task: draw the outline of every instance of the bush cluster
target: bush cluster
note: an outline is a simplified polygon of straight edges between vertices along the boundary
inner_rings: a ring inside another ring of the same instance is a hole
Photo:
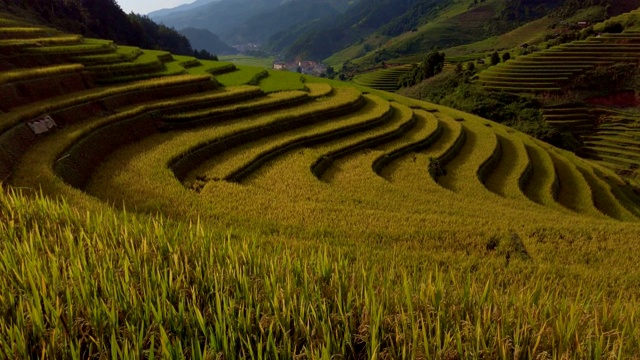
[[[445,54],[436,51],[432,51],[419,66],[415,67],[411,72],[404,75],[400,78],[399,83],[400,87],[406,87],[413,86],[422,81],[441,73],[444,66],[445,58]]]

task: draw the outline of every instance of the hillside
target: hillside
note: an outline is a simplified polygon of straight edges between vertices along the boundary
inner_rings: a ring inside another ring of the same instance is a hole
[[[640,350],[639,298],[640,192],[611,170],[495,122],[446,107],[347,83],[148,50],[64,32],[0,13],[0,274],[0,355],[7,358],[173,358],[177,359],[370,358],[633,358]]]
[[[269,39],[268,47],[271,51],[282,52],[289,58],[294,58],[298,56],[318,60],[325,59],[334,53],[359,41],[369,35],[395,18],[404,14],[411,8],[424,1],[420,0],[403,0],[399,1],[374,0],[358,2],[341,16],[324,18],[316,22],[303,24],[277,33]],[[428,9],[438,6],[442,0],[425,1]]]
[[[580,13],[582,9],[593,7],[607,8],[608,16],[616,15],[640,6],[636,0],[607,0],[592,2],[567,2],[555,0],[488,0],[484,1],[431,1],[437,7],[431,8],[428,1],[417,2],[415,6],[402,15],[358,42],[337,52],[324,61],[330,65],[338,66],[347,61],[366,67],[384,61],[397,63],[418,62],[432,49],[447,49],[477,42],[486,42],[488,38],[500,36],[529,23],[541,20],[548,17],[566,19]],[[493,48],[503,46],[498,44]]]
[[[123,45],[127,45],[157,49],[161,49],[183,55],[192,55],[194,50],[188,40],[173,29],[155,23],[145,16],[134,14],[126,14],[114,0],[30,0],[26,1],[18,0],[1,0],[0,5],[0,11],[19,14],[46,26],[52,26],[65,31],[77,33],[90,37],[97,37],[115,41]]]
[[[159,17],[167,15],[176,12],[181,12],[190,10],[195,9],[208,4],[220,0],[195,0],[195,1],[175,7],[171,8],[166,8],[159,10],[154,11],[148,14],[151,17]]]
[[[221,41],[218,36],[205,29],[185,28],[179,31],[179,33],[185,36],[190,42],[193,48],[198,49],[203,49],[213,54],[221,55],[236,54],[237,50],[231,47],[227,44]]]
[[[593,26],[581,32],[588,36],[583,40],[572,41],[554,46],[548,45],[548,49],[514,59],[481,72],[478,76],[478,81],[485,90],[540,94],[540,97],[555,98],[555,100],[546,102],[542,110],[545,121],[561,131],[569,132],[579,140],[580,145],[577,152],[583,156],[594,159],[632,180],[637,180],[638,150],[634,128],[638,120],[635,110],[635,100],[625,100],[640,88],[637,78],[637,68],[640,61],[640,53],[637,47],[640,42],[640,11],[634,10]]]

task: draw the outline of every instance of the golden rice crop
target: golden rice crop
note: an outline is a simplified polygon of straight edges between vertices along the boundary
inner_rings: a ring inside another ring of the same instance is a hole
[[[592,168],[579,164],[581,165],[576,164],[578,169],[588,183],[592,191],[594,199],[594,203],[601,212],[616,219],[633,221],[637,221],[638,218],[632,214],[620,203],[624,199],[617,199],[613,193],[610,185],[605,181],[597,176]]]
[[[530,176],[531,164],[525,147],[522,141],[508,133],[505,132],[498,135],[498,140],[502,149],[501,158],[497,168],[492,171],[488,177],[485,183],[488,189],[502,196],[522,200],[527,200],[521,187],[525,176]]]
[[[80,64],[70,64],[68,65],[57,65],[45,67],[34,68],[6,71],[0,72],[0,85],[18,81],[22,81],[32,79],[58,75],[67,73],[80,72],[84,67]]]
[[[69,131],[53,134],[36,145],[25,157],[25,163],[30,165],[17,170],[15,177],[15,183],[22,183],[22,186],[37,188],[37,179],[44,177],[55,177],[51,172],[51,164],[58,158],[64,155],[63,151],[90,131],[109,123],[134,116],[154,109],[172,107],[180,104],[180,99],[159,101],[155,104],[145,104],[134,107],[107,118],[98,118],[69,127]],[[251,128],[259,123],[264,125],[300,116],[304,109],[309,113],[320,112],[339,107],[359,99],[360,93],[353,89],[343,89],[337,96],[305,105],[299,108],[285,110],[269,116],[263,116],[257,115],[253,117],[256,121],[252,122],[245,119],[234,121],[226,122],[221,125],[213,124],[213,134],[224,135],[224,128],[231,132]],[[171,156],[163,158],[165,162],[190,149],[183,146],[187,143],[176,142],[181,150],[172,152]],[[207,140],[202,133],[194,133],[188,132],[202,143]],[[135,172],[126,175],[135,177]],[[173,134],[166,134],[165,136],[173,137]],[[57,184],[52,178],[51,184]],[[158,167],[166,168],[166,164]],[[164,135],[158,135],[160,139]],[[169,173],[171,180],[173,176]]]
[[[614,196],[632,201],[638,197],[612,172],[550,148],[498,124],[446,108],[374,91],[358,111],[361,95],[355,87],[306,84],[309,94],[295,91],[218,107],[219,99],[257,90],[252,87],[229,88],[166,100],[152,101],[121,109],[113,116],[89,119],[43,137],[24,157],[9,182],[27,194],[11,189],[0,191],[0,358],[189,358],[193,359],[362,358],[632,358],[640,354],[639,258],[640,224],[578,214],[559,205],[553,197],[554,187],[560,185],[560,202],[590,214],[598,207],[631,219]],[[177,111],[209,102],[212,110],[254,109],[266,99],[285,99],[289,96],[307,96],[318,99],[286,109],[249,115],[192,130],[158,134],[115,151],[98,169],[87,189],[73,189],[57,177],[52,167],[78,142],[99,127],[155,110]],[[225,175],[286,144],[352,125],[380,119],[393,107],[395,115],[374,129],[287,152],[269,160],[239,184],[211,180],[198,193],[183,186],[170,169],[171,162],[196,148],[243,133],[255,132],[255,139],[210,159],[212,175]],[[0,131],[39,114],[114,95],[211,79],[184,76],[88,91],[39,103],[0,115]],[[382,155],[405,147],[434,133],[440,124],[442,136],[426,150],[398,158],[387,169],[388,181],[376,175],[370,165]],[[372,147],[336,161],[321,182],[309,169],[317,158],[367,142]],[[429,172],[429,160],[451,154],[450,173],[454,192],[438,184]],[[504,150],[494,176],[504,178],[494,193],[485,190],[477,173],[490,158],[497,159],[497,149]],[[225,77],[225,84],[258,81],[263,72],[244,69]],[[500,197],[517,191],[529,157],[532,177],[524,192],[540,205],[519,197]],[[313,115],[313,124],[278,134],[268,128],[295,121],[300,125]],[[385,143],[373,142],[414,122],[416,126]],[[459,154],[449,150],[460,146],[462,130],[470,135]],[[337,108],[354,110],[349,116],[327,116]]]
[[[413,158],[416,159],[416,152],[433,145],[440,137],[443,131],[439,122],[434,115],[423,110],[415,109],[413,112],[416,119],[416,124],[414,130],[405,135],[402,139],[390,144],[394,148],[382,154],[373,162],[372,167],[377,174],[389,179],[388,170],[389,165],[398,159],[412,154]]]
[[[576,168],[574,164],[567,160],[564,156],[549,148],[549,153],[554,163],[557,173],[559,181],[559,185],[558,202],[566,207],[575,211],[593,216],[602,216],[602,213],[597,210],[593,203],[593,197],[591,189],[584,178]]]
[[[549,154],[541,147],[536,143],[530,142],[526,144],[527,151],[533,168],[531,176],[524,190],[527,197],[539,204],[559,210],[564,209],[556,202],[556,196],[558,189],[558,180],[554,164]]]
[[[405,134],[413,129],[418,121],[415,118],[412,109],[402,104],[394,103],[391,107],[394,114],[385,123],[369,130],[356,135],[334,141],[327,145],[316,148],[323,151],[313,166],[318,165],[318,161],[328,159],[332,162],[359,149],[366,148],[370,149],[375,147],[378,150],[387,150],[394,139]],[[322,178],[325,171],[321,170],[319,173],[317,169],[311,168],[315,175]],[[368,163],[361,164],[372,171],[373,161]]]
[[[271,358],[296,355],[317,358],[337,355],[359,357],[473,357],[480,353],[489,357],[632,357],[638,348],[638,300],[618,292],[609,295],[586,283],[580,288],[570,286],[568,277],[548,278],[547,269],[534,268],[515,256],[510,267],[505,269],[500,256],[448,255],[413,244],[382,245],[358,243],[296,242],[277,236],[261,239],[220,234],[200,224],[174,224],[157,216],[145,217],[115,212],[106,207],[94,213],[41,197],[27,198],[21,195],[0,193],[0,217],[9,221],[0,222],[0,309],[14,309],[0,320],[0,348],[3,356],[27,358],[42,355],[77,358],[88,356],[129,358],[150,357],[203,359],[223,355],[228,358]],[[445,259],[452,264],[447,270],[439,267],[437,259]]]
[[[81,43],[83,39],[81,35],[58,35],[60,36],[43,37],[24,39],[10,39],[0,40],[0,48],[5,47],[18,47],[22,48],[29,47],[33,47],[34,51],[49,51],[49,49],[56,49],[65,45]],[[65,48],[73,48],[73,46],[68,46]]]
[[[498,144],[495,133],[488,127],[476,122],[470,122],[466,121],[462,123],[463,130],[466,134],[466,140],[458,155],[450,163],[445,166],[447,174],[438,179],[439,184],[454,191],[469,194],[474,193],[476,197],[482,194],[487,195],[488,191],[481,182],[478,174],[481,166],[493,156]]]
[[[308,96],[307,92],[299,91],[285,91],[271,94],[253,99],[247,101],[203,109],[195,111],[181,112],[165,117],[172,121],[185,121],[210,117],[217,116],[222,114],[261,108],[271,105],[275,105],[281,103],[285,103],[304,98]],[[228,89],[232,89],[236,87],[231,87]],[[248,87],[246,84],[244,87]]]
[[[358,125],[362,125],[376,121],[385,116],[390,110],[389,102],[374,96],[365,96],[367,103],[363,108],[356,112],[339,118],[327,119],[323,122],[281,133],[270,136],[266,136],[259,140],[236,148],[230,149],[202,164],[198,169],[194,169],[192,174],[209,179],[224,179],[249,163],[261,157],[287,145],[327,134],[333,134],[340,130],[345,130]]]
[[[55,33],[55,30],[48,28],[29,26],[30,27],[22,26],[18,26],[16,27],[0,27],[0,38],[14,38],[35,37]]]
[[[310,98],[311,97],[319,97],[328,96],[332,93],[333,89],[334,88],[330,85],[325,83],[305,83],[305,87],[308,89]]]

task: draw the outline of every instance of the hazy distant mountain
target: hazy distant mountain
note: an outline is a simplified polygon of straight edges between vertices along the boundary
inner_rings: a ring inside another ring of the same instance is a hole
[[[188,38],[193,48],[199,50],[203,49],[213,54],[221,55],[236,54],[236,50],[220,40],[218,36],[205,29],[187,28],[178,31],[180,33]]]
[[[151,17],[157,17],[164,16],[173,12],[188,11],[213,2],[219,1],[221,0],[197,0],[189,4],[185,4],[175,7],[176,8],[163,9],[152,12],[148,14]]]
[[[427,2],[435,7],[440,3],[448,3],[450,0],[367,0],[358,3],[339,16],[335,17],[328,17],[317,23],[306,23],[296,28],[279,32],[269,39],[269,49],[278,52],[285,51],[289,58],[301,56],[317,60],[321,60],[371,34],[397,17],[404,15],[407,11],[417,4]]]
[[[306,24],[321,19],[329,17],[335,17],[341,14],[332,5],[327,2],[317,1],[291,1],[281,5],[274,9],[257,14],[248,19],[241,25],[222,33],[225,39],[233,43],[245,43],[249,42],[266,43],[269,37],[274,34],[297,24]]]
[[[148,14],[151,18],[158,22],[177,29],[183,29],[188,27],[206,29],[219,36],[224,41],[231,44],[253,42],[263,42],[272,35],[287,28],[297,24],[313,21],[320,18],[335,16],[349,8],[360,0],[199,0],[195,3],[173,9]]]

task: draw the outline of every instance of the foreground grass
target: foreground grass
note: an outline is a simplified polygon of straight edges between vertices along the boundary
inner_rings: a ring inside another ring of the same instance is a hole
[[[197,223],[171,223],[157,217],[141,217],[109,210],[87,211],[38,196],[34,198],[4,192],[0,194],[0,350],[3,357],[100,358],[215,358],[224,354],[224,358],[329,358],[338,353],[347,358],[570,358],[631,357],[640,349],[637,295],[602,291],[589,285],[563,288],[563,275],[554,275],[562,266],[533,266],[516,255],[507,269],[499,256],[488,256],[481,260],[473,255],[462,261],[463,255],[429,253],[416,244],[376,245],[345,241],[345,245],[327,245],[327,241],[295,241],[285,238],[257,238],[219,232]],[[506,251],[508,240],[503,240],[498,251]]]

